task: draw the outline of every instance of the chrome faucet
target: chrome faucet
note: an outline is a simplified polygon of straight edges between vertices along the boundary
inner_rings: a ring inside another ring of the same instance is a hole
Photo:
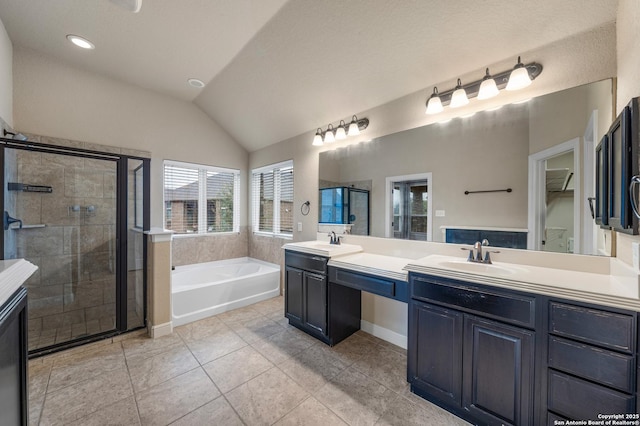
[[[483,258],[483,246],[488,247],[490,242],[486,239],[483,239],[482,242],[478,241],[475,242],[473,248],[466,248],[464,247],[460,249],[469,251],[469,255],[466,261],[477,263],[493,264],[492,263],[490,256],[491,253],[499,253],[499,251],[492,250],[486,250]],[[475,255],[473,254],[475,250]]]
[[[340,241],[342,237],[336,235],[334,231],[332,231],[326,235],[330,237],[330,244],[340,245],[341,243],[341,241]]]

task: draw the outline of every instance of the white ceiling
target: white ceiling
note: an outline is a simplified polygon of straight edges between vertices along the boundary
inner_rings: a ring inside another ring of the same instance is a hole
[[[339,120],[484,66],[522,53],[615,20],[617,0],[241,0],[143,0],[141,12],[135,14],[124,11],[107,0],[0,0],[0,17],[13,43],[56,57],[75,66],[178,98],[194,102],[250,152]],[[82,51],[70,45],[64,37],[70,33],[81,35],[94,42],[96,50]],[[208,84],[203,90],[190,87],[185,81],[193,76]],[[524,57],[525,62],[537,60]]]

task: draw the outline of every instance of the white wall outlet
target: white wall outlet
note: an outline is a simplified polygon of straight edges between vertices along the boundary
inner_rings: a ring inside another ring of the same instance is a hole
[[[298,232],[302,232],[303,227],[302,222],[298,222],[297,225],[297,230]]]
[[[445,210],[436,210],[435,212],[435,216],[438,217],[445,217]]]
[[[631,246],[632,248],[632,260],[633,266],[636,270],[640,270],[640,242],[632,242]]]

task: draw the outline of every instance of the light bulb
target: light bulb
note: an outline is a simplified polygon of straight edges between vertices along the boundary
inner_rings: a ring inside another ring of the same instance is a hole
[[[312,145],[315,146],[321,146],[323,145],[322,134],[321,135],[322,131],[320,128],[318,128],[316,133],[314,136]]]
[[[464,106],[468,104],[469,102],[466,92],[462,87],[460,78],[458,79],[458,83],[455,90],[452,95],[450,105],[451,108],[456,108]]]
[[[494,79],[493,79],[489,73],[489,69],[487,67],[486,71],[486,75],[484,77],[480,86],[477,98],[480,100],[488,99],[496,96],[499,94],[499,90]]]
[[[430,115],[442,112],[444,108],[443,108],[441,100],[439,96],[437,87],[434,87],[434,90],[427,102],[426,113]]]
[[[350,137],[351,136],[359,135],[360,133],[359,127],[357,121],[357,117],[354,115],[348,129],[348,133]]]
[[[342,120],[341,119],[340,124],[336,130],[335,137],[336,140],[341,140],[346,139],[347,135],[345,129],[346,123]]]
[[[326,132],[325,131],[324,143],[331,143],[335,142],[335,139],[333,131],[333,127],[330,123],[329,125]]]
[[[509,77],[509,80],[505,89],[510,91],[517,90],[524,88],[530,85],[532,82],[528,71],[521,61],[519,56],[518,58],[518,62],[515,66]]]

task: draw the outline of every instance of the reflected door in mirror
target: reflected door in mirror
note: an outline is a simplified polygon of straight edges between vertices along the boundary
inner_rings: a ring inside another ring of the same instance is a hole
[[[426,180],[416,181],[395,182],[393,185],[393,232],[394,238],[416,240],[427,240],[428,210],[428,185]]]

